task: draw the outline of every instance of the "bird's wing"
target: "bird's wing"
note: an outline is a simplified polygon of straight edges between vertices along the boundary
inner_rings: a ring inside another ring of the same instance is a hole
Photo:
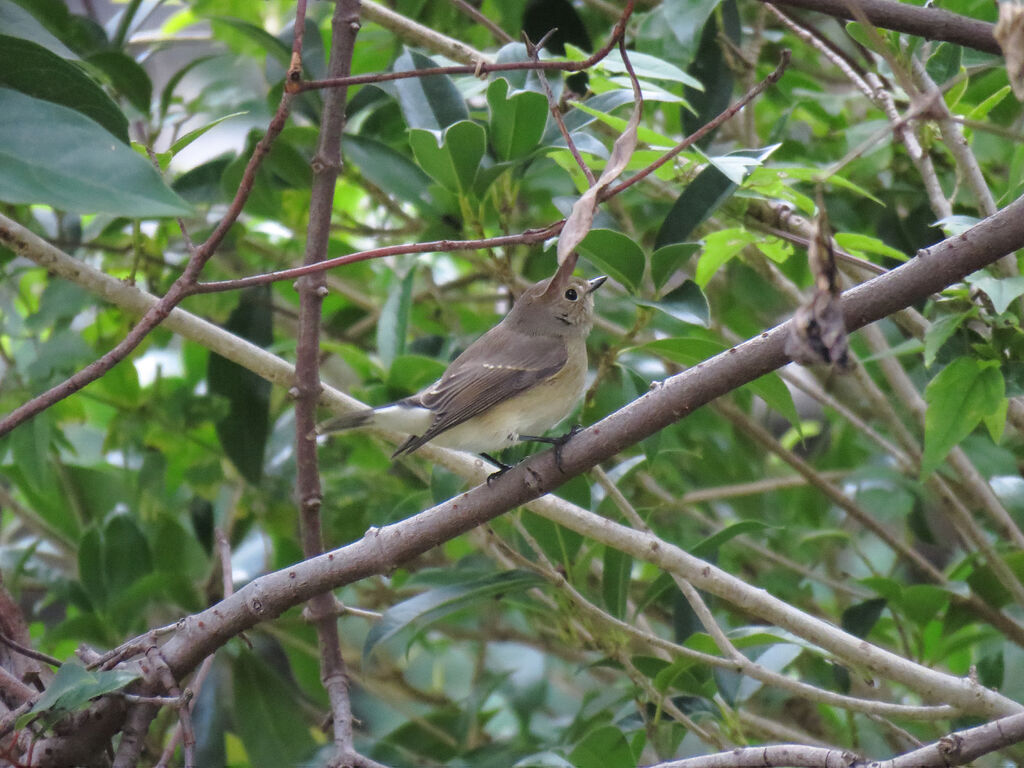
[[[491,331],[479,339],[452,363],[440,380],[428,389],[401,402],[411,405],[426,407],[434,413],[434,420],[423,435],[412,437],[397,450],[396,454],[411,452],[445,431],[552,377],[565,366],[568,354],[565,340],[555,337],[531,336],[506,330],[496,339]]]

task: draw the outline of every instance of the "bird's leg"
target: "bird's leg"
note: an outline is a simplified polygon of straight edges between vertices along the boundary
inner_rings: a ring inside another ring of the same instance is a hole
[[[556,465],[564,475],[564,471],[561,460],[561,450],[576,434],[583,430],[582,425],[576,424],[566,433],[557,437],[519,435],[518,439],[521,441],[539,442],[549,444],[554,446],[554,450]]]
[[[481,452],[479,455],[486,460],[499,467],[499,470],[489,475],[486,482],[489,487],[492,481],[499,477],[512,468],[512,465],[507,464],[490,455],[490,454]]]

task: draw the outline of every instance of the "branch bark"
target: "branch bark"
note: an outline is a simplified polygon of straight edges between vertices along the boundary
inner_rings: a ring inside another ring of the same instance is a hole
[[[922,37],[926,39],[950,42],[985,52],[1001,55],[1002,51],[993,34],[993,24],[932,7],[921,7],[890,0],[854,0],[873,25]],[[761,0],[761,2],[800,8],[821,13],[845,20],[855,20],[855,14],[851,10],[849,0]]]
[[[322,554],[324,548],[321,515],[323,496],[319,472],[315,432],[316,410],[320,392],[319,355],[323,297],[328,293],[325,273],[321,271],[303,277],[297,282],[300,300],[296,366],[296,483],[303,554],[306,559]],[[312,162],[314,171],[304,264],[308,266],[322,261],[327,253],[336,183],[341,169],[341,142],[347,93],[346,86],[329,90],[325,93],[318,146]],[[321,681],[330,701],[336,762],[347,764],[354,748],[348,671],[342,654],[333,595],[328,591],[311,598],[308,609],[316,629],[320,656]],[[339,0],[335,5],[332,21],[332,37],[328,73],[330,78],[343,78],[349,74],[359,23],[359,0]]]

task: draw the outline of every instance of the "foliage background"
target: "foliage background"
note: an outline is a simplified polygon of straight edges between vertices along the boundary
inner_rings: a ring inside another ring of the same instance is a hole
[[[1019,197],[1024,181],[1021,111],[999,56],[811,14],[798,18],[835,49],[831,58],[758,1],[641,3],[625,36],[645,94],[639,144],[626,175],[655,159],[774,69],[784,48],[794,53],[784,78],[706,140],[607,203],[581,249],[583,274],[610,274],[590,343],[594,379],[574,421],[589,425],[640,396],[655,382],[788,318],[813,287],[804,247],[819,184],[838,246],[885,271]],[[1013,262],[972,278],[852,339],[856,373],[791,368],[744,387],[559,488],[558,495],[584,509],[652,531],[793,606],[914,661],[1022,700],[1022,542],[1020,300],[1024,286]],[[709,653],[720,652],[681,586],[655,567],[520,508],[389,573],[336,591],[350,611],[339,619],[360,754],[386,764],[631,766],[768,741],[835,746],[882,759],[984,719],[976,712],[942,712],[925,719],[846,708],[677,655],[653,636]],[[224,595],[214,529],[226,532],[235,586],[303,559],[296,531],[294,407],[288,391],[165,329],[154,330],[128,360],[0,439],[1,568],[33,647],[64,661],[84,642],[103,650],[210,605]],[[0,0],[0,196],[3,213],[89,266],[162,296],[189,257],[175,214],[199,243],[219,221],[280,98],[292,40],[292,3],[214,1],[121,3],[109,19],[50,0]],[[563,217],[586,183],[553,122],[536,72],[401,80],[351,87],[328,257],[391,244],[492,237],[544,226]],[[324,381],[372,405],[400,398],[434,380],[453,356],[498,320],[518,287],[552,274],[555,248],[548,244],[382,257],[329,271],[321,347]],[[297,607],[219,649],[193,706],[199,766],[320,764],[329,754],[316,634]],[[93,361],[127,334],[135,317],[78,284],[0,248],[0,410],[6,413]],[[208,282],[264,273],[301,264],[322,95],[314,89],[296,98],[290,120],[261,166],[243,214],[202,274]],[[426,456],[390,462],[391,441],[360,432],[321,444],[324,544],[333,549],[460,493],[466,481]],[[751,661],[816,689],[902,705],[942,704],[708,596],[714,620]],[[291,282],[189,297],[182,306],[287,360],[295,360],[299,299]],[[614,54],[588,72],[586,102],[572,102],[558,73],[548,76],[576,144],[599,169],[633,102],[629,82]],[[606,41],[619,9],[609,3],[483,2],[478,9],[513,39],[558,25],[572,59]],[[354,75],[447,63],[403,22],[390,28],[364,18],[351,62]],[[397,1],[397,14],[502,60],[525,56],[450,4]],[[307,78],[324,76],[331,4],[310,5],[302,61]],[[924,109],[922,70],[933,79],[970,149],[964,159],[940,110]],[[149,730],[143,760],[160,755],[179,719],[166,708]],[[942,0],[934,6],[994,22],[991,2]],[[915,158],[884,109],[887,97],[922,149]],[[837,62],[881,83],[873,102]],[[872,273],[852,266],[845,279],[859,283]],[[169,187],[147,166],[148,146]]]

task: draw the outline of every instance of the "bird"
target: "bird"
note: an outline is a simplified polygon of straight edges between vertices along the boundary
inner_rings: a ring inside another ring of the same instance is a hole
[[[411,434],[392,454],[392,458],[413,452],[427,443],[477,453],[501,468],[489,480],[511,468],[490,454],[524,440],[555,444],[557,462],[561,467],[560,448],[580,427],[558,438],[542,435],[570,414],[583,393],[588,366],[586,344],[594,319],[594,292],[606,281],[606,275],[588,280],[558,270],[552,278],[538,282],[525,290],[505,317],[454,359],[438,380],[416,394],[385,406],[364,409],[328,420],[316,428],[320,435],[369,425]]]

